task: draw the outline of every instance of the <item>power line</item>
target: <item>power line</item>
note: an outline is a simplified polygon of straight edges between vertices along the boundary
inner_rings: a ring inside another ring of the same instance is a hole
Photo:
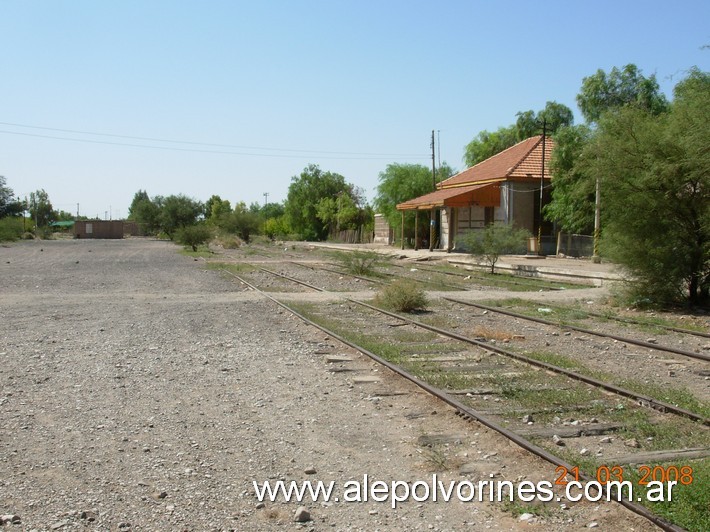
[[[344,159],[370,159],[400,157],[429,158],[421,154],[351,152],[310,150],[283,148],[249,146],[213,143],[124,135],[68,129],[38,126],[7,122],[0,122],[0,125],[66,133],[123,139],[186,145],[245,150],[275,151],[308,154],[312,154],[321,158]],[[215,153],[245,155],[283,157],[297,157],[293,155],[277,154],[264,154],[227,151],[177,148],[139,144],[124,143],[48,135],[34,134],[22,132],[0,130],[1,133],[59,140],[134,147],[180,151],[191,151],[205,153]],[[336,157],[321,156],[317,154],[339,155]]]

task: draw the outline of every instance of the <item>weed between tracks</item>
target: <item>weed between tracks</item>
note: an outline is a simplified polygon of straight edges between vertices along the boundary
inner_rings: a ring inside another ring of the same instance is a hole
[[[329,305],[297,304],[293,307],[314,321],[411,372],[423,381],[444,390],[465,390],[491,387],[490,395],[472,395],[460,398],[464,402],[500,418],[513,430],[520,424],[521,412],[535,412],[534,421],[536,427],[553,426],[568,421],[597,418],[599,422],[621,425],[612,438],[616,441],[636,440],[643,452],[708,446],[708,429],[698,423],[675,416],[667,416],[580,383],[571,382],[565,377],[509,361],[497,363],[489,356],[479,370],[472,370],[464,364],[479,361],[462,357],[455,362],[462,367],[448,367],[427,353],[440,355],[445,352],[465,352],[470,346],[456,341],[438,342],[430,334],[408,331],[383,333],[375,318],[369,318],[369,311],[349,307],[345,313]],[[673,502],[655,503],[642,502],[656,513],[689,530],[710,530],[710,520],[707,503],[710,498],[710,459],[684,461],[676,466],[693,466],[695,480],[691,486],[675,486]],[[594,478],[598,467],[614,463],[614,454],[597,457],[582,456],[570,446],[566,448],[555,446],[549,437],[532,437],[538,444],[575,465]],[[649,395],[671,401],[698,413],[707,412],[708,405],[697,400],[687,391],[650,387],[645,384],[625,381],[616,383],[627,388],[646,389]],[[613,381],[620,379],[593,371],[576,361],[557,353],[524,353],[531,357],[595,377],[600,380]],[[634,479],[634,489],[642,490],[638,483],[638,467],[623,466]],[[445,467],[436,453],[427,458],[433,467]],[[514,505],[509,510],[514,513],[523,509]],[[497,364],[502,371],[488,371]]]
[[[655,316],[639,315],[633,316],[633,320],[639,322],[638,324],[627,323],[615,320],[627,317],[613,310],[609,309],[593,314],[580,305],[542,304],[517,298],[508,299],[481,301],[485,305],[513,311],[528,316],[546,319],[550,321],[558,321],[562,324],[584,326],[583,321],[590,321],[598,323],[605,323],[612,321],[620,327],[635,327],[645,332],[661,335],[669,333],[664,327],[675,327],[700,332],[707,332],[706,327],[700,324],[696,324],[689,320],[674,320]],[[547,314],[542,314],[536,309],[544,307],[552,311]]]

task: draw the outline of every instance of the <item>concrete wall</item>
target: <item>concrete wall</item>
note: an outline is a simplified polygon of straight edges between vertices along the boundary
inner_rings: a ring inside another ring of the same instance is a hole
[[[393,243],[393,232],[386,219],[382,214],[375,214],[374,216],[375,226],[373,243],[384,244],[389,245]]]

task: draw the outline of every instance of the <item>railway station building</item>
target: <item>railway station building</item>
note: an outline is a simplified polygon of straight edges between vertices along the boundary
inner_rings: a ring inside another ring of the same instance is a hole
[[[552,224],[545,222],[540,215],[540,190],[543,205],[550,201],[549,187],[551,180],[549,169],[554,144],[551,138],[540,135],[527,139],[437,184],[433,192],[398,204],[397,209],[402,213],[402,229],[405,217],[425,211],[429,216],[415,216],[415,250],[421,246],[420,222],[433,226],[434,240],[428,243],[431,250],[436,249],[451,251],[455,249],[457,237],[471,230],[481,229],[494,222],[502,222],[526,229],[536,236],[542,223],[542,235],[554,240]]]

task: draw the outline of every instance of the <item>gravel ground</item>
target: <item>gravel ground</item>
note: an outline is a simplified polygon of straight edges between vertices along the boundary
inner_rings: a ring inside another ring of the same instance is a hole
[[[399,530],[562,529],[593,526],[608,530],[651,529],[649,523],[612,504],[556,504],[542,516],[522,520],[498,503],[406,502],[394,510],[384,503],[305,503],[312,520],[294,524],[295,502],[257,503],[251,482],[268,480],[335,480],[339,486],[367,475],[378,480],[428,480],[434,470],[444,479],[554,480],[554,467],[533,458],[486,428],[460,420],[451,410],[261,298],[252,291],[243,291],[218,272],[205,270],[203,262],[180,256],[171,243],[139,239],[120,241],[53,241],[20,243],[0,250],[0,516],[14,515],[19,524],[4,524],[8,530],[268,530],[290,528],[313,530]],[[441,436],[441,445],[424,446],[420,437]]]

